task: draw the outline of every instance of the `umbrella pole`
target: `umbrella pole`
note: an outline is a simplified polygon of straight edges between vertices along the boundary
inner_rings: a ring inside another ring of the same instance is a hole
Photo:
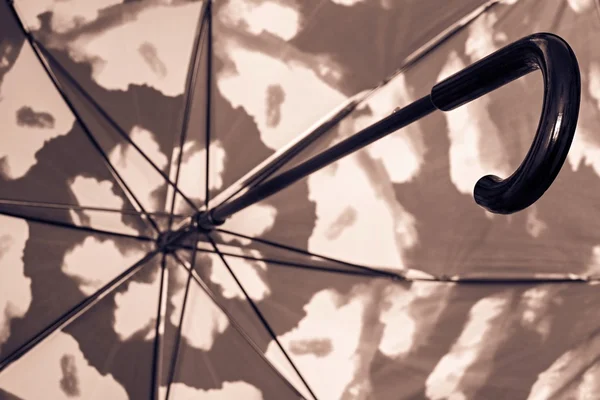
[[[222,204],[206,212],[197,214],[197,222],[201,228],[211,228],[222,223],[229,217],[237,212],[254,204],[280,191],[346,156],[351,154],[388,135],[424,117],[437,109],[433,103],[430,94],[398,110],[390,115],[317,155],[265,182],[252,188],[233,200]]]

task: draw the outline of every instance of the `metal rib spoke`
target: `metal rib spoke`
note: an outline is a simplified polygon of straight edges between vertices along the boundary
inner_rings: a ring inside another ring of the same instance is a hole
[[[402,275],[393,272],[385,271],[340,260],[330,257],[314,253],[279,243],[256,237],[252,237],[242,234],[219,228],[215,229],[217,231],[244,239],[253,241],[281,249],[312,257],[315,257],[324,260],[337,263],[343,265],[375,275],[396,279],[403,279]]]
[[[143,150],[131,138],[124,130],[110,115],[79,83],[45,47],[40,41],[32,37],[32,39],[35,44],[54,67],[58,69],[61,73],[94,108],[123,139],[135,149],[164,180],[169,185],[173,188],[175,192],[180,194],[182,197],[193,209],[198,210],[198,208],[169,178]]]
[[[177,333],[175,339],[175,345],[171,361],[168,380],[165,400],[169,400],[171,389],[175,374],[180,350],[182,333],[185,313],[192,279],[192,274],[188,271],[181,314],[180,313],[179,324],[177,328]],[[194,271],[196,260],[196,250],[192,250],[191,266],[190,271]],[[175,257],[178,262],[181,263],[179,259]]]
[[[0,215],[5,215],[10,217],[19,218],[31,222],[50,225],[68,229],[77,230],[83,232],[106,235],[148,242],[153,242],[155,239],[145,236],[138,236],[117,232],[104,230],[88,227],[65,223],[66,222],[55,221],[43,218],[23,215],[7,211],[0,210]]]
[[[94,206],[85,206],[72,204],[36,201],[9,199],[0,199],[0,205],[16,206],[23,207],[47,209],[63,210],[68,211],[72,210],[77,211],[85,211],[109,213],[144,217],[144,214],[135,210],[110,208]],[[167,217],[172,214],[165,212],[149,212],[148,214],[154,217]],[[183,219],[188,217],[183,215],[173,214],[173,218],[179,218]]]
[[[209,234],[208,237],[214,249],[234,280],[255,313],[271,337],[283,354],[286,359],[290,364],[312,397],[316,400],[318,400],[314,392],[293,361],[278,339],[276,334],[256,304],[247,292],[235,273],[229,265],[227,261],[216,245],[212,237]]]
[[[190,119],[194,96],[194,90],[198,73],[199,59],[202,53],[203,33],[206,19],[210,19],[210,13],[211,7],[209,1],[200,15],[200,20],[195,37],[187,75],[184,95],[185,101],[183,113],[181,130],[179,136],[179,150],[176,165],[174,185],[177,187],[179,181],[183,156],[183,151],[186,139]],[[170,213],[174,214],[176,202],[176,192],[174,192],[172,198],[170,209]],[[170,231],[172,228],[173,219],[169,218],[168,226]],[[193,204],[193,208],[197,211],[200,209]],[[208,159],[208,147],[206,153]]]
[[[207,7],[207,20],[208,24],[207,41],[207,67],[206,88],[207,92],[206,115],[206,123],[205,130],[206,134],[205,138],[206,152],[206,168],[205,175],[206,173],[205,186],[205,207],[208,207],[210,199],[210,149],[212,122],[211,116],[212,110],[212,58],[213,54],[212,47],[213,34],[212,27],[212,0],[208,0]]]
[[[159,391],[162,374],[162,343],[161,336],[164,332],[164,328],[167,302],[168,278],[168,271],[166,267],[166,255],[163,253],[161,263],[161,271],[158,302],[156,323],[155,328],[155,338],[153,348],[153,359],[151,385],[150,391],[152,399],[159,400]]]

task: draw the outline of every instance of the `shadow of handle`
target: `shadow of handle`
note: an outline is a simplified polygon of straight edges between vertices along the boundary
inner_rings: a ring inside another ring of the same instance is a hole
[[[537,201],[551,185],[558,174],[565,160],[572,142],[577,122],[580,102],[581,86],[579,69],[576,57],[569,45],[558,36],[547,33],[537,33],[515,42],[499,50],[434,86],[431,91],[431,99],[435,107],[443,111],[449,111],[473,100],[535,70],[540,69],[544,80],[544,98],[542,112],[534,140],[523,162],[510,177],[504,179],[491,175],[482,177],[477,183],[474,190],[474,198],[477,203],[491,212],[501,214],[509,214],[522,210]]]

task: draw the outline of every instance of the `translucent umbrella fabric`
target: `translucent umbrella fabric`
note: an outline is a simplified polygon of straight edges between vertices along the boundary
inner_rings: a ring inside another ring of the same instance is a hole
[[[106,398],[307,399],[586,398],[597,392],[598,323],[595,304],[598,244],[594,234],[595,172],[598,66],[591,44],[599,23],[593,2],[526,0],[486,4],[482,1],[319,1],[155,1],[55,2],[15,0],[1,5],[0,112],[2,116],[0,307],[0,398]],[[170,252],[155,250],[158,234],[186,220],[198,207],[217,205],[236,190],[227,189],[260,163],[343,105],[356,104],[355,110],[289,165],[311,155],[426,93],[434,83],[500,47],[530,33],[546,30],[560,34],[572,45],[580,61],[584,91],[580,123],[570,159],[552,188],[534,207],[510,217],[490,216],[472,203],[473,182],[486,173],[505,175],[523,158],[537,124],[542,97],[540,77],[532,75],[448,114],[436,113],[231,218],[219,231]],[[401,73],[392,75],[414,51],[467,16],[468,25]],[[34,34],[27,38],[19,24]]]

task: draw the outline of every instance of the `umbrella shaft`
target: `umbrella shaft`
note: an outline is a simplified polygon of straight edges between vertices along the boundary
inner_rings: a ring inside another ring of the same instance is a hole
[[[222,223],[228,218],[234,214],[275,194],[327,166],[349,155],[431,113],[436,110],[429,94],[368,127],[315,156],[251,189],[233,200],[224,203],[208,211],[208,221],[217,224]]]
[[[210,200],[211,204],[215,204],[219,205],[227,202],[242,192],[260,184],[265,181],[293,159],[301,152],[333,129],[341,120],[349,115],[356,107],[358,103],[357,99],[353,99],[348,101],[341,107],[330,114],[310,129],[306,131],[296,140],[272,155],[227,189]]]

